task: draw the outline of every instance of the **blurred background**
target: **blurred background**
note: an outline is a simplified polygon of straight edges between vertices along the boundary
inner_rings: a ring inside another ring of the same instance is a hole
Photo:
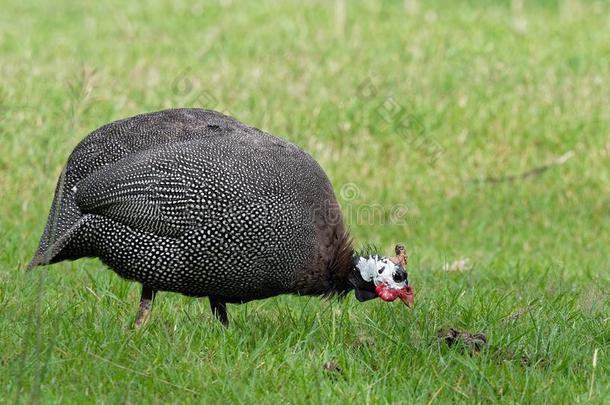
[[[6,4],[2,17],[0,99],[2,111],[2,189],[7,197],[2,202],[4,229],[21,229],[11,236],[21,247],[25,236],[29,250],[17,253],[22,262],[27,260],[42,226],[56,180],[71,149],[90,131],[110,121],[140,113],[175,107],[202,107],[218,110],[298,144],[322,164],[338,191],[348,182],[358,188],[345,207],[356,241],[376,243],[387,249],[401,239],[431,265],[464,254],[476,260],[508,259],[516,254],[527,260],[571,263],[579,271],[601,266],[608,261],[610,82],[607,2],[560,1],[464,2],[309,2],[304,5],[279,2],[191,4],[178,1],[140,5],[18,2]],[[566,153],[575,154],[566,164],[532,178],[494,183],[478,182],[484,178],[516,175],[553,161]],[[404,207],[395,221],[389,208],[383,221],[358,217],[359,206],[375,204]]]
[[[334,185],[356,244],[374,243],[387,255],[398,241],[407,245],[411,278],[428,313],[412,316],[434,319],[425,337],[446,320],[503,331],[504,327],[448,301],[441,311],[438,302],[465,294],[464,306],[478,307],[492,301],[508,312],[541,296],[552,302],[540,314],[548,329],[524,327],[516,344],[559,355],[567,347],[560,379],[566,390],[553,397],[588,391],[590,375],[578,369],[591,362],[591,352],[572,342],[590,340],[569,327],[544,349],[540,339],[553,333],[554,323],[577,310],[594,337],[592,347],[608,347],[610,203],[610,4],[605,1],[568,0],[498,1],[378,1],[242,2],[225,0],[216,2],[156,1],[144,3],[3,0],[0,21],[0,300],[4,305],[6,327],[24,331],[6,340],[22,348],[30,310],[37,301],[34,279],[20,273],[35,250],[46,219],[56,181],[70,152],[85,135],[103,124],[136,114],[177,107],[201,107],[220,111],[300,145],[322,165]],[[44,269],[46,298],[39,314],[43,319],[67,317],[76,325],[80,323],[74,301],[109,312],[107,328],[128,318],[138,291],[93,261],[79,261]],[[252,311],[271,318],[280,304],[288,314],[302,306],[298,298],[282,297],[273,304],[248,304]],[[180,306],[198,305],[169,293],[156,316],[172,319],[183,315]],[[351,301],[345,310],[357,315],[368,311]],[[14,392],[28,392],[29,380],[12,378],[20,383]],[[324,398],[344,398],[323,383]],[[478,382],[464,382],[466,392],[479,393]],[[554,375],[547,369],[537,376],[542,382]],[[504,372],[483,371],[492,381]],[[22,371],[7,353],[4,361]],[[543,398],[549,387],[529,398]],[[371,306],[384,315],[391,309]],[[87,286],[98,293],[80,292]],[[115,317],[116,305],[125,310]]]

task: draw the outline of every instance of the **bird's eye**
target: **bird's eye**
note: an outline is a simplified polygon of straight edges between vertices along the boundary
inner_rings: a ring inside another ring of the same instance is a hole
[[[400,271],[393,274],[393,280],[398,283],[405,281],[406,277],[406,273],[405,275],[404,272],[400,272]]]

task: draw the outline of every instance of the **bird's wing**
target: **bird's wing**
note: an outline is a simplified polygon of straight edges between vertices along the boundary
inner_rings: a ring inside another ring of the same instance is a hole
[[[193,206],[196,202],[197,191],[192,182],[197,178],[196,171],[201,169],[190,159],[182,156],[189,145],[184,146],[162,147],[130,155],[97,171],[78,183],[74,191],[76,204],[82,212],[106,216],[133,228],[163,236],[180,236],[197,225],[198,219],[193,216]]]

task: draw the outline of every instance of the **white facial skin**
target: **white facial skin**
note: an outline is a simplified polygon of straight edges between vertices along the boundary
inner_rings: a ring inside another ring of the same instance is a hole
[[[392,289],[402,289],[406,287],[406,281],[404,281],[397,283],[392,276],[399,270],[399,266],[395,265],[389,258],[375,255],[368,258],[360,257],[356,266],[359,270],[362,278],[366,281],[371,281],[376,286],[383,283],[388,287]]]

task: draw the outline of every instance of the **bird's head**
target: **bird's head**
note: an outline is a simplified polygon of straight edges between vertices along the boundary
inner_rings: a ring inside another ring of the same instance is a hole
[[[378,297],[385,301],[391,302],[399,298],[409,307],[414,307],[413,291],[408,282],[408,276],[405,270],[387,257],[376,255],[369,256],[355,256],[353,259],[353,270],[350,279],[352,285],[354,286],[356,298],[360,301],[364,301]]]

